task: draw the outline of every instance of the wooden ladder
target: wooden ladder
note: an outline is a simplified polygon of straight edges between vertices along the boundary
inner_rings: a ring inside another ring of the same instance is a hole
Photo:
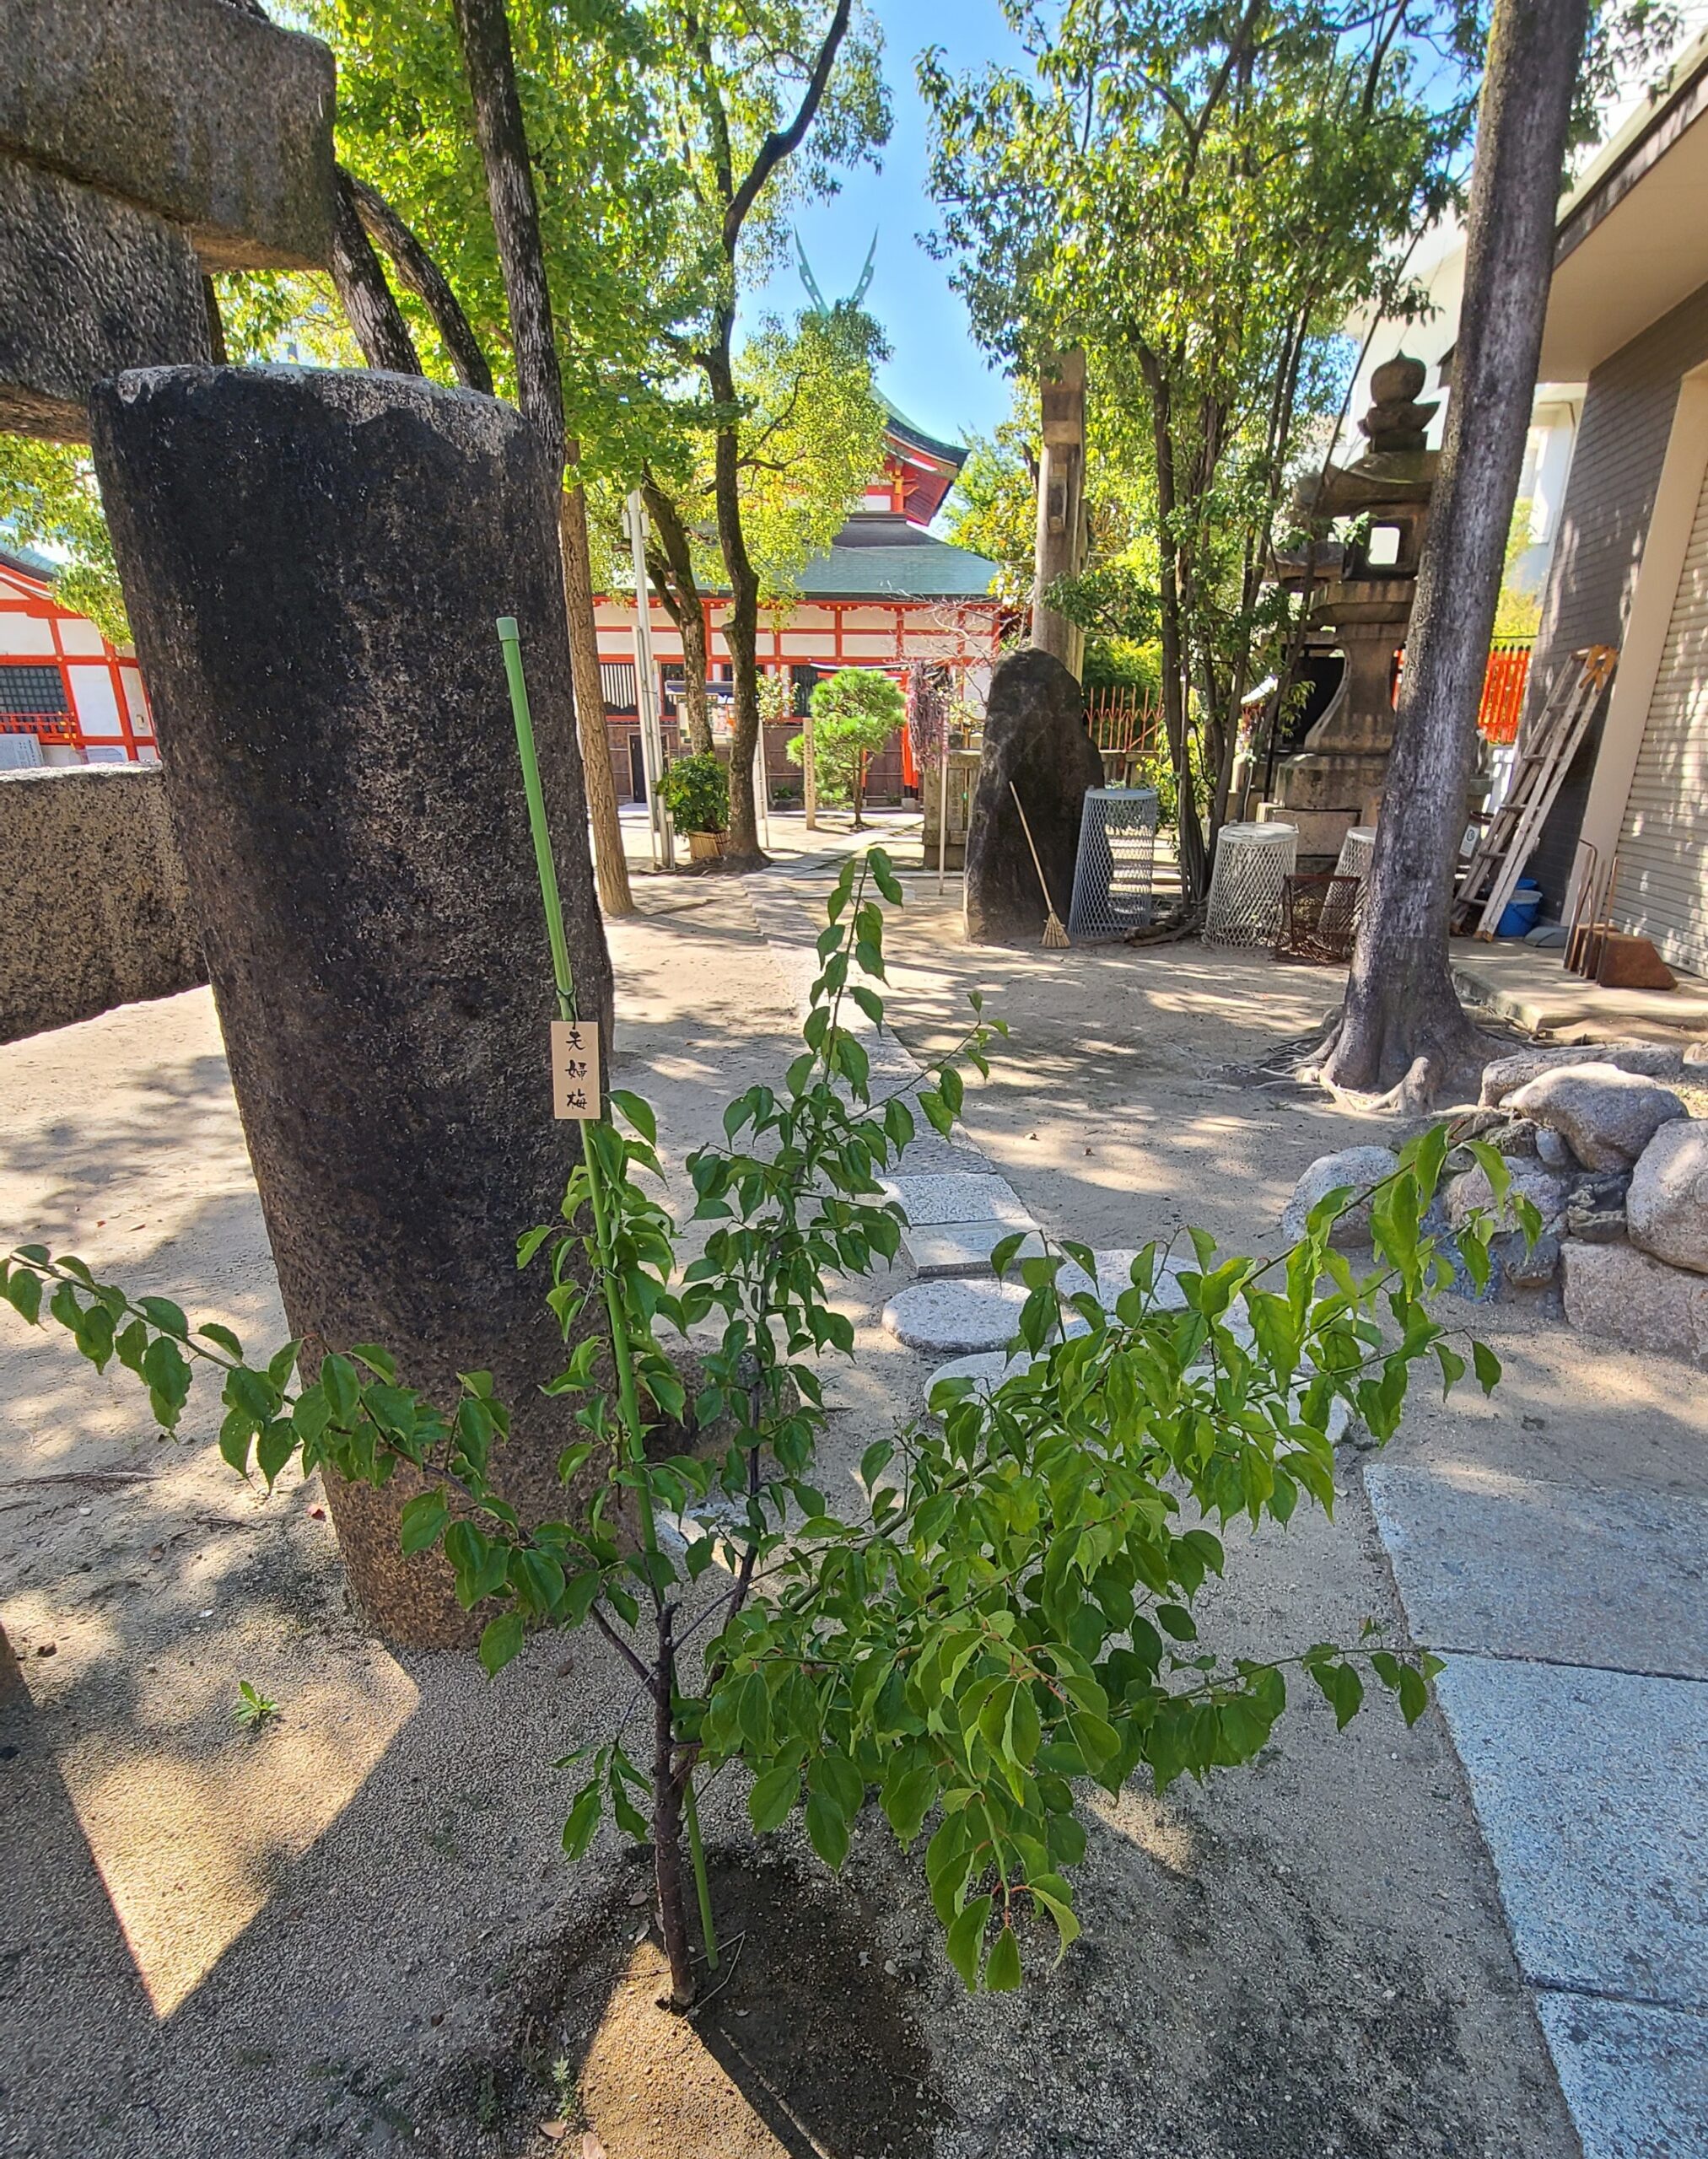
[[[1580,746],[1601,693],[1612,678],[1618,655],[1614,646],[1594,645],[1573,653],[1569,663],[1556,670],[1543,708],[1519,740],[1515,767],[1508,793],[1482,834],[1462,877],[1454,905],[1453,927],[1462,932],[1475,920],[1475,936],[1491,940]]]

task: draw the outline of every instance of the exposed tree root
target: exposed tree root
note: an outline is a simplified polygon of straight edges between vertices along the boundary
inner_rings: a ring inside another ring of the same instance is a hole
[[[1332,1015],[1322,1043],[1298,1066],[1298,1078],[1323,1085],[1337,1100],[1359,1110],[1415,1116],[1441,1106],[1475,1101],[1484,1067],[1510,1046],[1480,1031],[1456,1004],[1453,1011],[1422,1027],[1387,1023],[1377,1055],[1355,1055],[1343,1010]]]

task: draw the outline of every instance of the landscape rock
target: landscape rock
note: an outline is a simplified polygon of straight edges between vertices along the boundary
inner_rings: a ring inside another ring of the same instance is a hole
[[[1567,1203],[1561,1225],[1563,1235],[1587,1242],[1603,1243],[1623,1241],[1627,1235],[1626,1201],[1629,1178],[1606,1178],[1580,1182],[1574,1189]]]
[[[1636,1163],[1626,1202],[1629,1235],[1633,1244],[1673,1267],[1708,1275],[1708,1122],[1673,1121],[1662,1127]]]
[[[1570,1239],[1563,1243],[1565,1309],[1569,1322],[1582,1332],[1635,1349],[1674,1354],[1708,1364],[1708,1279],[1687,1270],[1669,1267],[1629,1244],[1592,1244]]]
[[[1551,1170],[1537,1160],[1520,1157],[1510,1162],[1510,1183],[1507,1198],[1497,1210],[1487,1172],[1479,1165],[1454,1180],[1445,1193],[1447,1222],[1454,1230],[1462,1229],[1474,1212],[1485,1211],[1495,1216],[1496,1228],[1506,1231],[1518,1227],[1511,1202],[1520,1194],[1538,1207],[1546,1229],[1555,1230],[1563,1216],[1575,1183],[1571,1175]]]
[[[1084,794],[1105,782],[1102,762],[1086,727],[1081,688],[1065,666],[1050,654],[1030,649],[1007,655],[994,670],[987,702],[982,758],[971,810],[966,855],[966,933],[972,942],[1037,941],[1046,924],[1046,905],[1010,786],[1018,791],[1054,910],[1065,924],[1071,899]]]
[[[1479,1100],[1484,1106],[1500,1106],[1522,1087],[1548,1072],[1592,1062],[1665,1082],[1678,1075],[1684,1059],[1678,1050],[1650,1042],[1624,1041],[1610,1042],[1531,1047],[1490,1063],[1484,1070]]]
[[[1554,1282],[1560,1267],[1561,1246],[1558,1236],[1547,1231],[1531,1247],[1522,1234],[1514,1233],[1505,1240],[1500,1255],[1503,1280],[1511,1287],[1522,1291],[1544,1289]]]
[[[1344,1186],[1361,1191],[1393,1175],[1398,1166],[1398,1156],[1387,1147],[1371,1144],[1349,1148],[1317,1159],[1301,1175],[1281,1217],[1281,1234],[1288,1244],[1297,1242],[1305,1234],[1310,1212],[1328,1193]],[[1366,1199],[1352,1203],[1335,1223],[1330,1241],[1338,1248],[1356,1248],[1371,1243],[1370,1205]]]
[[[1585,1063],[1550,1070],[1526,1083],[1507,1097],[1508,1106],[1560,1133],[1579,1161],[1591,1170],[1619,1170],[1634,1164],[1663,1123],[1688,1116],[1687,1106],[1678,1095],[1650,1079],[1603,1063]]]
[[[1545,1166],[1552,1169],[1569,1170],[1576,1166],[1567,1143],[1560,1133],[1546,1127],[1534,1127],[1536,1155]]]
[[[1502,1156],[1511,1158],[1534,1158],[1539,1155],[1541,1133],[1544,1129],[1528,1118],[1518,1117],[1504,1123],[1489,1133],[1487,1142]]]

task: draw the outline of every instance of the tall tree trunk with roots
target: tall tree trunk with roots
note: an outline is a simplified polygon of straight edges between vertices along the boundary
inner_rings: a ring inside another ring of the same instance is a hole
[[[1477,746],[1476,719],[1533,401],[1552,267],[1557,203],[1571,105],[1587,24],[1587,0],[1496,0],[1484,83],[1468,216],[1465,281],[1443,453],[1420,568],[1383,802],[1344,1007],[1318,1069],[1329,1086],[1384,1097],[1395,1107],[1423,1108],[1485,1059],[1485,1045],[1462,1009],[1450,978],[1449,930],[1454,870]]]
[[[453,0],[511,324],[519,402],[531,420],[559,474],[578,451],[566,439],[561,378],[536,204],[504,0]],[[601,904],[609,915],[633,912],[612,781],[598,665],[584,495],[577,484],[560,512],[560,539],[578,736],[594,836],[595,869]]]

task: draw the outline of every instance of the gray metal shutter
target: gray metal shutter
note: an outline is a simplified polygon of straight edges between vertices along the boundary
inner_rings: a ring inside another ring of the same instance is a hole
[[[1695,972],[1708,975],[1708,478],[1705,478],[1624,814],[1620,841],[1614,917],[1630,929],[1651,938],[1669,963]]]

